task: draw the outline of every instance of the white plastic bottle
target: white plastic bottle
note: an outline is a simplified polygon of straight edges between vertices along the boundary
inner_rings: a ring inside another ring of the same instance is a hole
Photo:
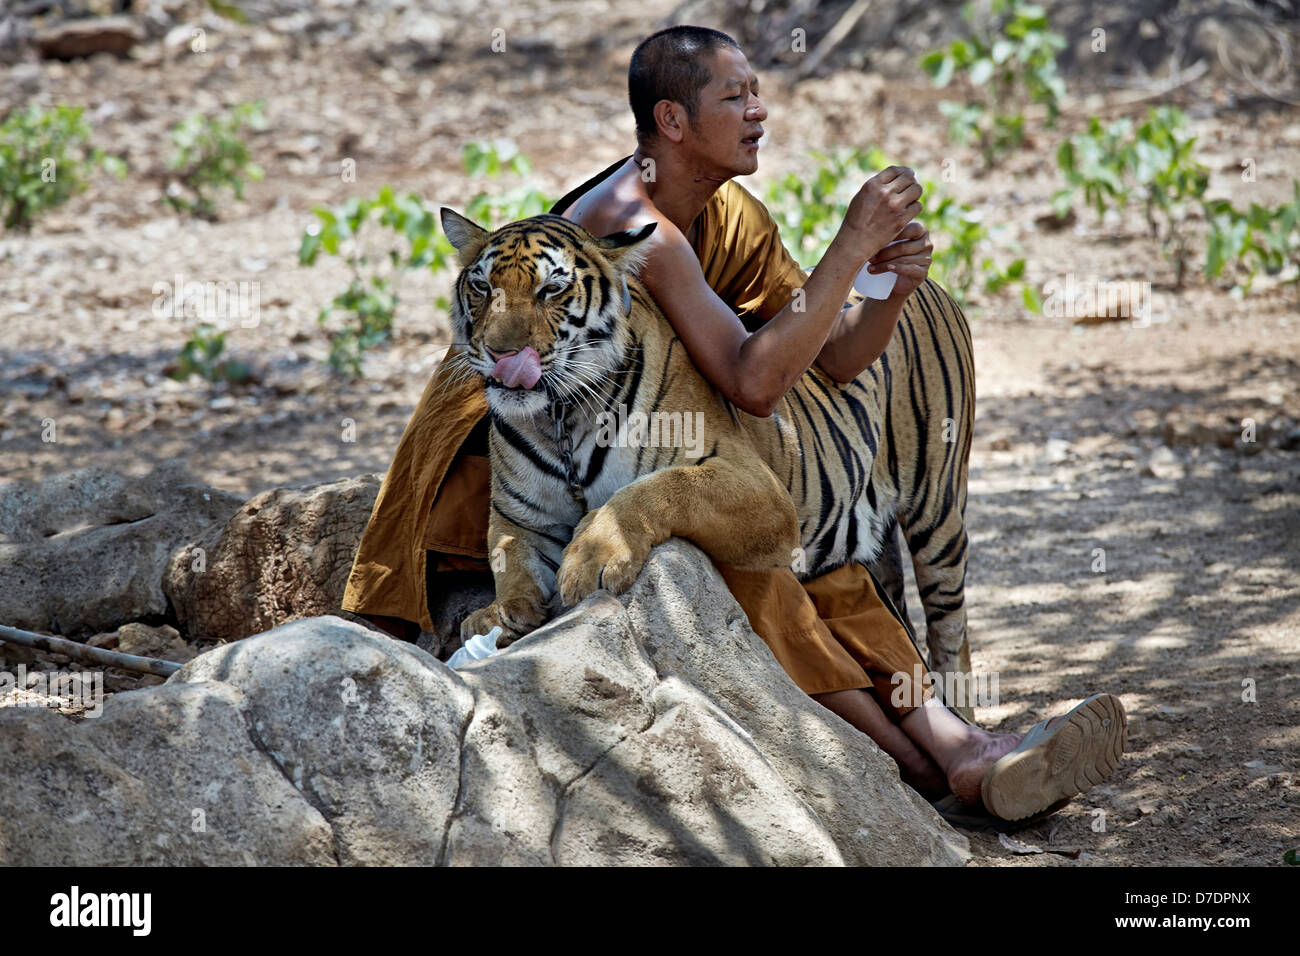
[[[870,263],[866,263],[854,279],[853,288],[866,297],[873,299],[885,299],[891,294],[898,278],[897,273],[891,272],[873,273],[869,272]],[[899,239],[887,244],[885,248],[910,240]]]
[[[455,652],[447,662],[447,667],[456,668],[475,660],[483,659],[498,652],[497,641],[503,632],[501,626],[495,626],[485,635],[475,634],[467,640],[463,646]]]

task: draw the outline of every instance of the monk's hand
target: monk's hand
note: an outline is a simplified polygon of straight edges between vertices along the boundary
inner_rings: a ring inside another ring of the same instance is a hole
[[[922,186],[917,182],[915,171],[906,166],[891,166],[869,178],[850,201],[841,230],[853,249],[859,250],[864,259],[878,255],[886,245],[899,235],[906,225],[921,213]]]
[[[932,261],[933,246],[929,233],[921,223],[915,221],[908,224],[895,238],[896,244],[888,245],[868,261],[868,271],[876,274],[893,272],[898,276],[890,297],[905,297],[922,284],[927,277]]]

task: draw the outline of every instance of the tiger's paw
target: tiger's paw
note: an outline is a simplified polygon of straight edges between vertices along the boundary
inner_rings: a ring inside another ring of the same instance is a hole
[[[612,510],[605,506],[587,514],[578,525],[573,538],[564,551],[557,578],[560,595],[565,607],[573,607],[597,590],[604,588],[619,595],[631,586],[647,560],[651,547],[648,536],[632,533],[616,519]]]
[[[463,620],[460,628],[462,641],[467,641],[476,634],[488,634],[493,627],[500,626],[503,632],[497,641],[497,648],[502,650],[541,625],[543,616],[534,611],[525,601],[508,601],[503,603],[497,602],[470,613]]]

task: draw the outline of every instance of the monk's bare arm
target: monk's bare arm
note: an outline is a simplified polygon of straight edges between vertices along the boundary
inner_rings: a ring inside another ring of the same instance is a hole
[[[860,326],[841,314],[853,277],[871,255],[888,255],[881,251],[920,210],[920,188],[911,169],[892,166],[865,183],[850,203],[848,214],[818,266],[803,287],[803,292],[752,335],[706,282],[693,248],[675,224],[651,205],[633,200],[582,207],[581,201],[564,214],[597,236],[656,220],[658,227],[645,244],[646,260],[639,276],[675,329],[701,374],[736,406],[756,416],[769,416],[784,395],[824,351],[833,329],[840,328],[845,337],[833,350],[863,351]],[[827,362],[840,373],[856,362],[837,362],[828,353]],[[883,323],[871,322],[873,330]]]
[[[883,250],[921,210],[919,199],[922,191],[911,168],[891,166],[867,181],[850,202],[848,213],[822,259],[796,298],[752,335],[706,283],[694,253],[686,239],[671,222],[655,214],[661,226],[655,231],[642,279],[682,339],[692,359],[705,377],[737,406],[757,416],[767,416],[814,361],[826,357],[822,368],[835,378],[870,364],[880,351],[859,367],[859,360],[882,343],[871,339],[882,332],[886,345],[893,325],[859,309],[857,318],[841,312],[854,276],[871,256],[880,262],[899,255],[902,245]],[[826,343],[838,328],[840,337],[829,350]]]
[[[833,325],[839,321],[841,308],[857,269],[853,253],[834,244],[803,288],[802,311],[796,311],[793,302],[752,335],[732,311],[707,284],[692,246],[671,222],[660,218],[660,225],[647,242],[647,258],[639,277],[665,313],[701,374],[735,405],[752,414],[766,417],[817,357]]]

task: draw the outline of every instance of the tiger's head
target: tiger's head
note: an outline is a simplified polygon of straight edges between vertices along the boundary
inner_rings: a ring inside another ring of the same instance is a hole
[[[456,281],[451,308],[452,331],[469,367],[486,381],[488,404],[497,415],[513,419],[531,417],[547,410],[552,399],[559,398],[577,405],[598,401],[611,373],[623,366],[630,347],[628,316],[633,302],[626,281],[635,275],[645,256],[637,247],[655,230],[655,222],[598,239],[565,218],[548,214],[520,220],[490,232],[448,208],[440,210],[444,232],[457,251],[462,270]]]

